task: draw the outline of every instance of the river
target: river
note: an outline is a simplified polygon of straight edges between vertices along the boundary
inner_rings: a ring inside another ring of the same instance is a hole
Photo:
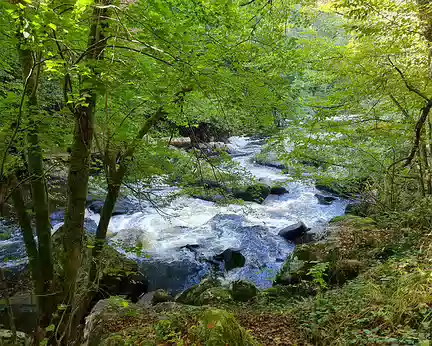
[[[219,274],[226,281],[245,279],[252,281],[260,288],[270,287],[275,276],[294,247],[292,243],[288,242],[277,234],[282,228],[302,220],[314,232],[320,232],[324,230],[329,220],[336,216],[343,215],[347,204],[346,200],[338,199],[330,205],[321,205],[315,196],[317,192],[313,183],[299,182],[279,169],[256,164],[252,158],[262,150],[262,142],[242,137],[231,137],[228,146],[234,160],[257,178],[286,187],[289,192],[279,196],[271,195],[261,204],[247,202],[243,205],[227,205],[223,206],[196,198],[182,196],[159,208],[148,202],[137,213],[113,216],[109,227],[110,241],[129,256],[139,261],[142,271],[146,273],[150,280],[150,290],[157,288],[164,288],[174,292],[178,292],[197,283],[211,271],[215,269],[213,257],[229,248],[240,250],[246,260],[245,266],[226,272],[221,267]],[[13,268],[25,265],[26,261],[24,249],[19,231],[15,231],[10,239],[0,241],[0,261],[6,266]],[[143,245],[143,251],[139,254],[124,250],[138,243]],[[88,210],[86,212],[87,222],[98,222],[99,215]],[[154,192],[160,194],[169,194],[172,188],[155,187]],[[56,220],[54,228],[58,228],[62,220]]]

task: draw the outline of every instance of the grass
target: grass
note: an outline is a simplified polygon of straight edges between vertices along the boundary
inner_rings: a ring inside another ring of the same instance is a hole
[[[372,267],[357,278],[341,288],[321,293],[317,296],[296,304],[288,312],[294,317],[304,340],[316,345],[383,345],[387,344],[408,345],[426,344],[431,340],[432,306],[432,237],[412,231],[411,235],[416,234],[418,243],[405,252],[395,252],[393,256]],[[408,239],[412,242],[412,237],[403,238],[395,238],[389,245],[398,249],[403,248],[403,243]]]

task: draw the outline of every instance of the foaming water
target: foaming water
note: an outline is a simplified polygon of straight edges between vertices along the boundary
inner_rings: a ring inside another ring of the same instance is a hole
[[[211,271],[217,270],[228,281],[242,279],[253,281],[260,288],[270,287],[274,278],[288,255],[292,252],[294,245],[286,241],[277,234],[281,229],[301,220],[315,232],[323,231],[330,219],[344,213],[347,201],[337,199],[332,205],[320,205],[314,195],[318,192],[313,185],[296,181],[278,169],[253,163],[254,156],[262,150],[263,141],[256,141],[243,137],[231,137],[228,146],[234,160],[254,177],[268,184],[275,184],[286,187],[289,193],[279,196],[271,195],[261,204],[247,202],[243,205],[221,205],[195,198],[180,196],[161,207],[156,207],[148,202],[144,202],[140,211],[130,215],[118,215],[113,217],[109,225],[110,242],[118,249],[140,262],[141,270],[148,275],[150,282],[150,289],[163,288],[177,292],[196,284]],[[6,241],[0,241],[0,260],[12,256],[16,258],[7,262],[9,266],[18,266],[25,262],[25,253],[20,232],[15,232],[12,238]],[[213,257],[230,248],[239,249],[246,259],[245,266],[225,273]],[[178,191],[175,187],[164,186],[156,181],[150,192],[158,196],[168,196]],[[90,226],[94,227],[99,221],[100,215],[87,210],[86,219]],[[53,230],[58,229],[63,222],[52,220],[55,225]],[[134,247],[143,251],[129,251]]]
[[[249,203],[238,205],[219,206],[214,203],[194,198],[180,197],[161,209],[146,207],[144,211],[133,214],[113,217],[109,227],[109,232],[114,235],[112,239],[114,243],[138,243],[143,244],[145,256],[134,256],[141,262],[143,269],[148,272],[154,270],[158,277],[153,283],[155,287],[161,287],[174,290],[180,290],[197,282],[208,273],[213,256],[229,248],[239,249],[246,259],[246,267],[225,273],[227,280],[246,279],[254,281],[259,287],[269,287],[274,277],[288,254],[292,251],[294,246],[277,235],[282,228],[302,220],[316,232],[322,231],[330,219],[344,213],[347,201],[337,200],[331,205],[320,205],[314,195],[318,192],[313,185],[294,181],[278,169],[255,164],[252,159],[262,148],[261,143],[252,141],[244,137],[231,137],[229,147],[230,151],[237,162],[255,177],[267,183],[285,186],[290,193],[281,196],[271,195],[261,204]],[[195,272],[188,271],[176,277],[187,266],[194,268]],[[175,282],[164,275],[175,277]],[[93,215],[96,221],[99,216]]]

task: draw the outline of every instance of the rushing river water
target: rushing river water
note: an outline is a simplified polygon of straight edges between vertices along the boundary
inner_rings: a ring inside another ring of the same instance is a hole
[[[244,279],[253,281],[261,288],[270,287],[273,279],[289,254],[295,246],[277,235],[281,229],[298,221],[302,221],[315,232],[322,231],[330,219],[344,213],[347,201],[337,199],[332,205],[321,205],[314,195],[318,192],[313,185],[292,181],[278,169],[255,164],[252,158],[263,148],[259,141],[253,141],[243,137],[231,137],[229,146],[230,151],[236,161],[254,176],[269,183],[277,183],[287,188],[289,193],[280,196],[270,195],[262,204],[250,203],[222,206],[196,198],[178,197],[165,206],[158,208],[149,203],[139,212],[127,215],[118,215],[113,217],[109,226],[113,244],[121,243],[133,247],[138,243],[143,244],[143,253],[139,255],[128,252],[129,256],[139,261],[143,272],[148,274],[150,281],[150,289],[164,288],[177,292],[198,282],[214,268],[213,257],[229,248],[239,249],[246,259],[245,267],[234,269],[224,274],[225,280]],[[24,249],[19,231],[10,240],[0,241],[0,259],[11,258],[6,264],[10,266],[22,265],[25,261]],[[99,215],[87,210],[87,222],[98,221]],[[169,189],[162,190],[154,188],[157,193],[169,193]]]

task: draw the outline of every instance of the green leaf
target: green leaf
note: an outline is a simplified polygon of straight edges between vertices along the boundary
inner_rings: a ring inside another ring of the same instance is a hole
[[[45,331],[50,332],[54,331],[55,329],[55,325],[53,324],[51,324],[45,328]]]
[[[52,30],[56,31],[57,30],[57,26],[55,24],[51,23],[50,22],[47,26],[51,28]]]

